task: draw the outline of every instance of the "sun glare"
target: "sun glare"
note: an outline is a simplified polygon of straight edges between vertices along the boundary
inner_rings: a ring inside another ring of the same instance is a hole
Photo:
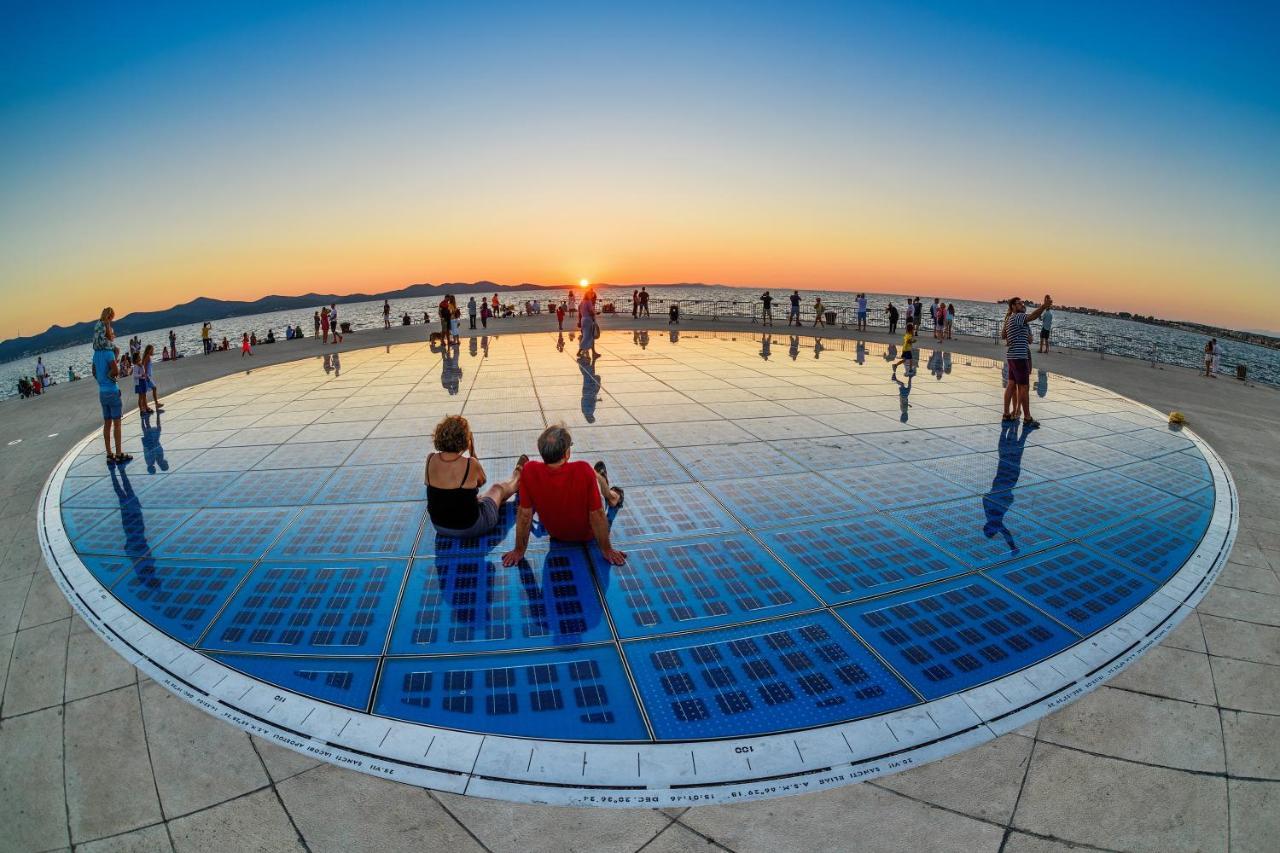
[[[582,278],[579,282],[579,286],[582,288],[587,288],[590,283],[588,279]]]

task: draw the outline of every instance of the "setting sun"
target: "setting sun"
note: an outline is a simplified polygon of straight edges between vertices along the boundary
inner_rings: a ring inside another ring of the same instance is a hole
[[[590,283],[588,279],[582,278],[579,282],[579,286],[583,288],[587,288]]]

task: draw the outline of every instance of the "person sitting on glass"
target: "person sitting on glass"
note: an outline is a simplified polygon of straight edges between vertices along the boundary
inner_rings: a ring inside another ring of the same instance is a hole
[[[487,482],[486,472],[477,455],[473,437],[468,421],[460,415],[450,415],[441,420],[432,433],[435,451],[428,455],[425,466],[424,481],[427,488],[428,514],[437,533],[444,536],[464,538],[480,535],[498,526],[500,506],[514,496],[520,486],[522,468],[528,460],[527,454],[520,457],[509,479],[493,484],[480,494]]]
[[[568,542],[596,542],[607,561],[613,565],[622,565],[626,559],[625,553],[612,547],[606,508],[621,507],[624,496],[623,489],[610,486],[604,462],[597,462],[594,467],[585,462],[571,460],[572,437],[564,425],[553,425],[544,430],[537,443],[542,461],[529,461],[522,470],[514,549],[503,555],[503,566],[512,567],[524,559],[535,511],[550,537]]]

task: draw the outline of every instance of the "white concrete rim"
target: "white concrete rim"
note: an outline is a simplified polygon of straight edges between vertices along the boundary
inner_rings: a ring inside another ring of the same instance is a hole
[[[471,733],[394,720],[353,711],[256,681],[162,634],[110,595],[78,558],[64,530],[58,500],[67,473],[80,451],[102,434],[97,430],[75,444],[50,473],[37,505],[39,544],[52,577],[80,616],[118,654],[179,697],[238,728],[308,756],[384,778],[446,792],[538,804],[648,808],[736,802],[801,793],[872,779],[951,755],[1007,733],[1083,697],[1125,669],[1174,630],[1204,596],[1227,560],[1239,526],[1236,486],[1223,460],[1194,431],[1183,429],[1210,465],[1216,497],[1208,529],[1185,564],[1136,609],[1088,638],[1036,664],[965,691],[900,710],[850,722],[782,734],[694,742],[641,744],[560,742]],[[1121,394],[1072,378],[1071,382],[1115,397]],[[1161,419],[1163,413],[1123,397]]]

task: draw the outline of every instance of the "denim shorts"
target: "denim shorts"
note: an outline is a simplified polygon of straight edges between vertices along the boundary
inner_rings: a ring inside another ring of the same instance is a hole
[[[100,390],[99,394],[99,398],[102,410],[103,420],[108,421],[119,420],[122,415],[122,404],[121,393],[117,388],[113,390]]]

